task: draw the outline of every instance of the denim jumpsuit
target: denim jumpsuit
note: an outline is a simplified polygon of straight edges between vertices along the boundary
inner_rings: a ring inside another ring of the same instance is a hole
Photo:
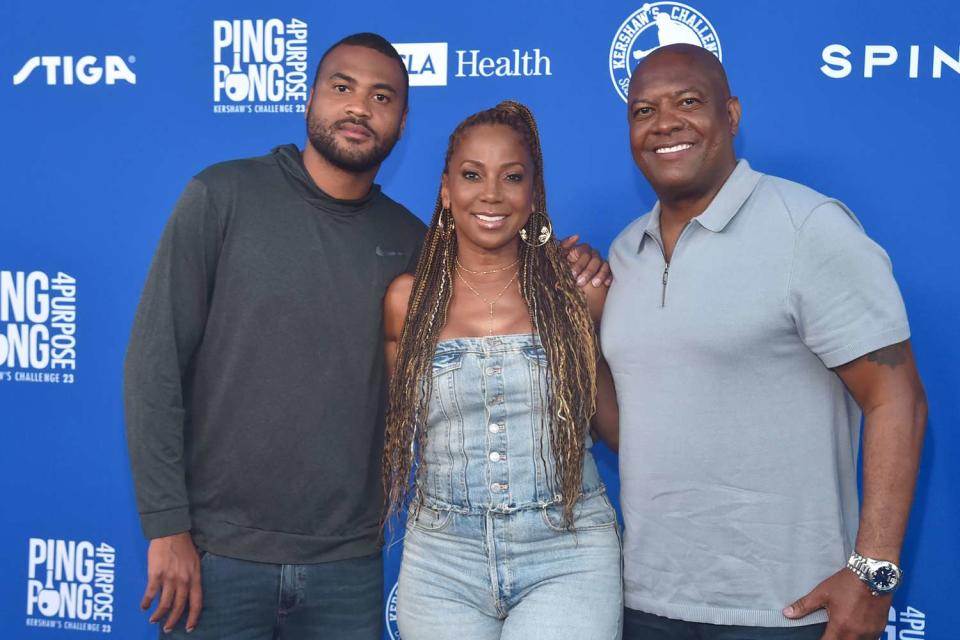
[[[433,362],[433,389],[429,406],[427,441],[423,454],[425,468],[418,482],[418,494],[408,517],[398,589],[398,625],[403,640],[483,640],[488,638],[605,640],[620,638],[622,607],[621,549],[617,521],[588,447],[584,460],[581,498],[575,510],[574,529],[565,530],[545,410],[548,390],[547,358],[538,337],[522,334],[442,340],[438,343]]]

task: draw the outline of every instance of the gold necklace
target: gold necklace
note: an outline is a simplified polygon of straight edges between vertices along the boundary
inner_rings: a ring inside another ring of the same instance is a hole
[[[483,275],[505,271],[518,264],[520,260],[519,257],[513,262],[503,267],[487,270],[475,271],[467,268],[459,261],[459,257],[455,258],[457,267],[468,273],[475,275]]]
[[[516,280],[519,274],[519,270],[515,273],[497,295],[491,301],[486,298],[464,278],[460,272],[459,265],[456,270],[457,275],[460,279],[468,288],[471,292],[488,305],[489,311],[489,328],[488,335],[494,335],[495,305],[514,281]]]

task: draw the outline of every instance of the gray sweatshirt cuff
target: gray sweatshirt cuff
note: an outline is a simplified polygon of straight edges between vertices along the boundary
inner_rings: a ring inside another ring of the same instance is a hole
[[[141,513],[140,518],[143,531],[146,538],[153,539],[184,532],[191,530],[191,520],[188,507],[183,507],[148,513]]]

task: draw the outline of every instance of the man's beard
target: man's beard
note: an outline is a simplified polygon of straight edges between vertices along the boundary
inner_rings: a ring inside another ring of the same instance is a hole
[[[353,118],[347,118],[336,121],[332,126],[327,127],[311,114],[307,121],[307,134],[311,145],[320,155],[337,168],[350,173],[364,173],[375,168],[383,162],[392,150],[399,138],[399,128],[391,135],[384,139],[367,126],[374,143],[373,147],[366,151],[356,151],[340,146],[335,135],[337,128],[343,124],[349,123],[366,127],[366,123],[362,120]]]

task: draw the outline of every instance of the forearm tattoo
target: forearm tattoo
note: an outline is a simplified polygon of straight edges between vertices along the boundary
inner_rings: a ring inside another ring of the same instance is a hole
[[[880,365],[887,365],[894,369],[907,361],[907,342],[901,342],[877,350],[870,353],[865,356],[868,361],[875,362]]]

